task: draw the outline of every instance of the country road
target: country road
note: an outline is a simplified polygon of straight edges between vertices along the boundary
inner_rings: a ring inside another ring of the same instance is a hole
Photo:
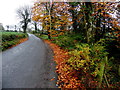
[[[7,50],[2,53],[2,88],[56,88],[55,84],[56,80],[55,67],[55,65],[52,59],[52,54],[53,56],[52,50],[50,50],[49,46],[46,44],[41,40],[32,34],[29,34],[29,40],[25,41],[27,42],[22,43],[17,46]],[[55,80],[51,81],[52,78],[55,78]]]

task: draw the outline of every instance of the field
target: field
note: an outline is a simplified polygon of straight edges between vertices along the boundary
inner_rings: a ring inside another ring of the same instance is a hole
[[[13,46],[14,45],[18,44],[19,43],[21,39],[27,38],[27,34],[15,32],[2,32],[2,38],[1,36],[2,40],[2,44],[1,48],[2,46],[2,51],[3,51]]]

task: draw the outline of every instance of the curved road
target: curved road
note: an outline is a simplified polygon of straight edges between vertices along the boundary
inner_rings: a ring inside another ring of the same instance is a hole
[[[20,44],[17,46],[3,52],[2,55],[2,88],[55,88],[56,76],[54,70],[55,72],[55,65],[52,59],[52,51],[50,50],[48,45],[46,44],[41,40],[37,37],[32,34],[29,34],[29,40],[25,42]],[[55,80],[51,81],[52,78],[55,78]]]

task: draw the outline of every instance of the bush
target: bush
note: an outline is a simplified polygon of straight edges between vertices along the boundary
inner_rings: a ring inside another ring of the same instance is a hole
[[[2,32],[2,50],[5,50],[10,47],[16,44],[17,44],[18,40],[24,38],[25,38],[29,35],[23,33],[11,32]]]
[[[75,35],[73,34],[71,35],[65,34],[61,36],[59,36],[51,42],[55,43],[61,47],[65,49],[70,49],[68,50],[74,49],[76,44],[79,43],[80,43],[84,40],[82,36],[79,34]]]
[[[80,67],[88,66],[92,65],[92,68],[94,64],[96,67],[97,63],[100,63],[103,59],[104,61],[105,55],[106,57],[108,53],[106,52],[104,46],[98,45],[100,44],[91,45],[82,43],[81,45],[78,44],[76,45],[76,49],[74,50],[69,52],[70,56],[72,56],[69,60],[69,61],[74,68],[77,69],[82,68]]]
[[[82,75],[83,76],[79,76],[83,82],[84,83],[87,81],[82,79],[88,77],[88,76],[84,76],[88,74],[89,74],[89,79],[90,78],[92,77],[93,82],[94,81],[98,81],[98,87],[101,87],[101,83],[103,86],[102,82],[103,83],[107,86],[109,87],[110,86],[109,84],[113,84],[113,80],[114,80],[114,85],[116,81],[117,82],[119,81],[117,80],[115,81],[114,79],[116,79],[116,74],[115,76],[113,72],[111,72],[111,69],[115,68],[114,65],[110,65],[112,64],[112,60],[114,60],[114,58],[109,58],[108,60],[108,57],[107,57],[109,53],[106,51],[105,46],[103,46],[99,43],[101,42],[98,42],[93,45],[85,44],[86,43],[78,44],[76,45],[76,49],[72,51],[69,52],[70,59],[69,57],[68,62],[68,64],[77,71],[81,73]],[[112,79],[111,77],[112,75]],[[107,76],[107,80],[106,78]],[[109,82],[108,80],[109,78]],[[112,83],[111,82],[112,80]]]

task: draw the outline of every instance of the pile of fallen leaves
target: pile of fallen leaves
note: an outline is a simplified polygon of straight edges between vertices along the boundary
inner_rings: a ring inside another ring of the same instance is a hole
[[[71,66],[71,63],[70,65],[69,60],[72,56],[68,51],[63,49],[57,45],[53,43],[52,44],[50,40],[43,40],[48,44],[49,44],[52,49],[54,53],[54,61],[55,61],[57,65],[56,66],[56,73],[58,74],[58,78],[57,83],[58,88],[85,88],[83,89],[88,88],[97,88],[99,84],[97,80],[94,76],[95,75],[91,75],[89,72],[89,69],[88,71],[84,71],[84,68],[83,70],[84,66],[83,68],[80,68],[77,70]],[[119,88],[119,84],[118,87],[116,83],[116,85],[110,84],[111,85],[109,86],[114,88],[114,86],[118,88]],[[109,87],[105,84],[100,88],[107,88]]]
[[[22,40],[21,38],[17,44],[23,43],[24,42],[28,40],[28,38],[22,38]]]
[[[57,84],[59,88],[84,88],[84,87],[83,83],[82,85],[80,79],[78,78],[80,74],[80,72],[78,72],[71,67],[70,66],[67,62],[67,60],[68,60],[70,56],[69,56],[67,51],[62,49],[58,46],[55,44],[54,44],[47,40],[43,40],[48,44],[49,44],[52,49],[54,52],[54,61],[56,62],[57,66],[56,67],[56,71],[58,75],[58,77]]]

